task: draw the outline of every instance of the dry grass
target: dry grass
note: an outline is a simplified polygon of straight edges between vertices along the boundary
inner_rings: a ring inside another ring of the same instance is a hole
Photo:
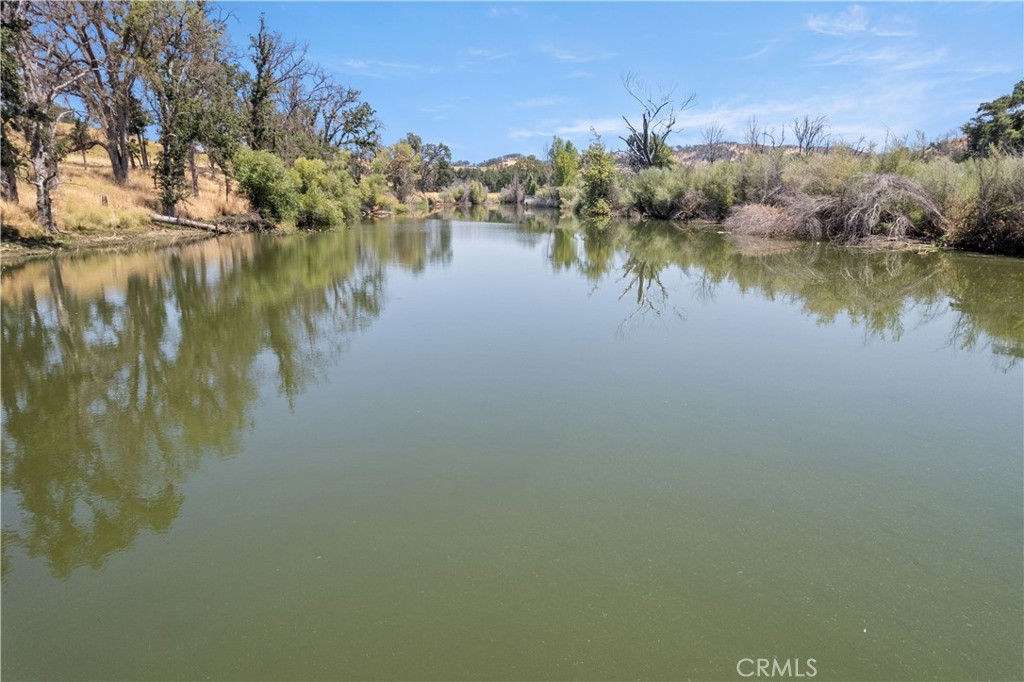
[[[750,204],[736,207],[722,224],[728,231],[740,234],[762,236],[773,236],[775,232],[775,226],[782,213],[781,209],[774,206],[762,204]]]
[[[151,228],[149,214],[159,210],[158,196],[149,171],[140,168],[131,170],[127,184],[120,186],[114,182],[108,156],[102,148],[96,147],[86,153],[88,165],[84,165],[81,153],[70,154],[60,165],[61,183],[53,196],[55,217],[60,230],[85,234],[142,232]],[[223,176],[210,170],[205,157],[198,158],[200,196],[191,198],[179,205],[179,216],[207,221],[217,216],[243,213],[248,210],[248,201],[235,193],[225,199]],[[18,185],[20,204],[0,203],[0,217],[4,226],[16,228],[22,236],[31,237],[41,235],[44,230],[36,223],[35,190],[30,183],[22,179]],[[156,158],[158,147],[150,143],[148,149],[151,161]]]

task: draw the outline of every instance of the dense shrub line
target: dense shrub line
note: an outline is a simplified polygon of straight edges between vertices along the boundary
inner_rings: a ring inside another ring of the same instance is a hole
[[[1024,257],[1024,156],[997,153],[956,162],[945,156],[932,159],[916,158],[904,148],[877,154],[858,153],[845,147],[823,153],[799,155],[776,150],[708,164],[677,164],[667,168],[650,168],[634,174],[619,173],[610,181],[590,182],[585,157],[584,170],[578,189],[558,188],[564,207],[585,214],[634,214],[658,219],[724,221],[726,228],[753,234],[851,243],[872,239],[915,239],[975,251]],[[617,191],[596,197],[594,189],[612,185]]]

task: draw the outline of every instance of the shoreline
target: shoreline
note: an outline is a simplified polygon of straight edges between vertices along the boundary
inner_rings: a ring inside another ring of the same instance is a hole
[[[195,228],[155,228],[144,231],[119,234],[115,232],[105,233],[79,234],[72,232],[64,232],[45,237],[9,237],[6,231],[0,243],[0,270],[31,260],[59,255],[152,248],[153,249],[205,240],[219,235]]]

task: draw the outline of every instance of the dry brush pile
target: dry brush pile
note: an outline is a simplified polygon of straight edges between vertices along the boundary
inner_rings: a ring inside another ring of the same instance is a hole
[[[793,189],[780,198],[778,207],[756,204],[737,207],[724,222],[726,227],[737,232],[781,237],[853,243],[879,237],[891,240],[901,240],[909,238],[934,238],[942,234],[945,228],[945,220],[938,206],[920,185],[908,177],[895,174],[862,174],[849,177],[838,194],[813,196]]]

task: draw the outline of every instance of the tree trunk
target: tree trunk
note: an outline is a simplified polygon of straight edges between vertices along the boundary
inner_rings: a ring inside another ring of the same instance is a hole
[[[193,145],[189,151],[189,163],[191,178],[193,196],[196,197],[200,196],[198,177],[198,172],[195,160],[195,146]]]
[[[31,143],[31,157],[34,173],[33,183],[36,187],[36,195],[37,219],[49,233],[57,232],[55,221],[53,216],[51,190],[57,187],[59,177],[56,158],[52,142],[53,132],[50,128],[48,123],[37,122],[32,126]]]
[[[105,127],[106,147],[111,164],[114,179],[117,184],[121,185],[125,184],[128,178],[131,161],[130,147],[128,143],[129,139],[127,130],[128,126],[127,115],[122,112],[113,113],[114,120]]]
[[[15,168],[12,164],[11,166],[5,166],[0,173],[0,199],[15,204],[19,203],[19,198]]]
[[[138,135],[138,141],[140,146],[140,150],[142,165],[143,168],[147,170],[150,168],[150,165],[147,152],[146,141],[140,132]]]

